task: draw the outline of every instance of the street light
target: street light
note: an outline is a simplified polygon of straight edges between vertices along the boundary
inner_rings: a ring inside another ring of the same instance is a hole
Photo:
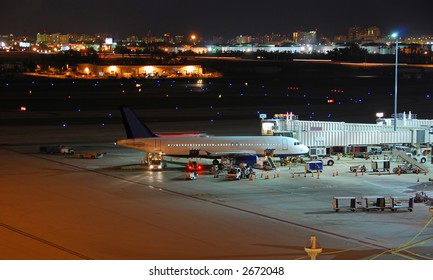
[[[396,39],[395,54],[395,84],[394,103],[394,131],[398,130],[397,129],[397,106],[398,80],[398,33],[393,33],[391,36],[391,37]]]

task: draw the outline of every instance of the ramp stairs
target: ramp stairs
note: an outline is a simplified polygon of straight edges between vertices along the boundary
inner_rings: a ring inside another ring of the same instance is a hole
[[[268,156],[266,157],[268,162],[272,169],[276,170],[277,168],[274,162],[270,156]]]
[[[429,171],[427,166],[422,163],[419,162],[415,159],[409,156],[403,151],[394,150],[393,152],[392,150],[392,156],[398,157],[415,167],[419,169],[422,172],[427,172]]]

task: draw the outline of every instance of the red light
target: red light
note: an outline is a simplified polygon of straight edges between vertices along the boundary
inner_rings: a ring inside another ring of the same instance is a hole
[[[334,103],[334,100],[332,99],[330,99],[326,102],[330,103]]]
[[[21,106],[20,109],[21,112],[23,112],[27,110],[25,106]]]

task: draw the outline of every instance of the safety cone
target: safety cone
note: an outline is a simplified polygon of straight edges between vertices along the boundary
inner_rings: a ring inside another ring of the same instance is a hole
[[[390,169],[388,169],[388,175],[392,174],[390,173]]]
[[[294,178],[294,172],[292,172],[292,178]]]
[[[298,177],[300,177],[300,172],[298,172]]]
[[[378,176],[381,176],[380,169],[378,172]]]
[[[253,175],[251,173],[249,176],[249,180],[252,181],[253,179]]]
[[[420,173],[419,172],[418,168],[416,168],[416,174]]]
[[[332,176],[335,177],[335,172],[333,170]]]
[[[337,177],[338,175],[338,170],[337,168],[336,175]]]

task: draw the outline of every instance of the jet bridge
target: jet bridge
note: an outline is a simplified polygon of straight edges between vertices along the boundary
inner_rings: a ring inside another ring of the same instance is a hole
[[[413,145],[433,143],[433,120],[417,119],[416,114],[408,113],[410,114],[402,113],[397,115],[397,129],[396,131],[393,124],[394,118],[378,118],[375,123],[353,123],[322,121],[300,120],[297,115],[286,113],[288,114],[276,114],[272,119],[262,119],[262,135],[280,135],[294,137],[302,143],[310,148],[320,148],[318,147],[331,148],[346,149],[350,146],[362,146],[388,144],[403,143],[409,143]]]

